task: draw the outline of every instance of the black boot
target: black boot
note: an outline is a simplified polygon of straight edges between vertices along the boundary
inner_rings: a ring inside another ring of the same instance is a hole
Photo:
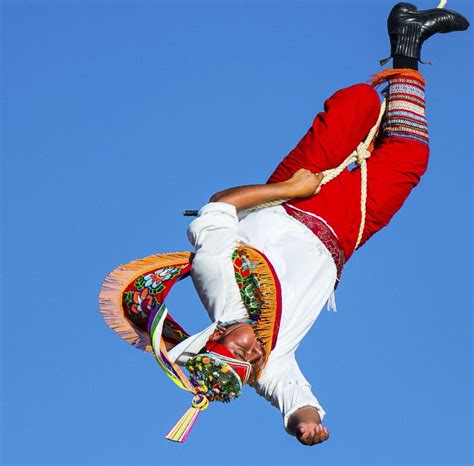
[[[398,3],[391,11],[388,18],[387,23],[391,46],[391,56],[380,61],[381,65],[385,64],[389,59],[395,56],[411,58],[421,62],[421,47],[424,41],[436,33],[445,33],[466,30],[469,26],[468,20],[460,14],[453,11],[437,8],[428,10],[418,11],[415,5],[407,3]]]

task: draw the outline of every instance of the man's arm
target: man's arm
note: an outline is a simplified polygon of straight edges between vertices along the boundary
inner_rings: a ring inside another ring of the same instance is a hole
[[[240,314],[245,309],[235,279],[234,269],[231,258],[239,239],[238,232],[238,225],[239,221],[235,206],[220,202],[208,203],[200,209],[199,214],[191,223],[188,228],[188,237],[195,250],[195,254],[192,263],[191,275],[193,283],[204,306],[212,321],[232,319],[236,317],[225,317],[236,313]]]
[[[274,406],[279,409],[283,416],[285,430],[291,435],[295,435],[301,443],[307,445],[313,445],[325,441],[329,436],[327,429],[321,425],[321,419],[325,413],[319,402],[312,392],[311,387],[299,368],[293,354],[268,363],[259,380],[251,385],[259,395],[267,399]]]
[[[212,202],[222,202],[236,206],[237,211],[249,209],[258,205],[264,203],[279,199],[291,199],[299,197],[308,197],[318,193],[320,189],[320,184],[323,178],[322,174],[315,174],[305,169],[299,169],[289,180],[277,183],[261,185],[252,185],[236,187],[224,190],[213,195],[210,200]]]

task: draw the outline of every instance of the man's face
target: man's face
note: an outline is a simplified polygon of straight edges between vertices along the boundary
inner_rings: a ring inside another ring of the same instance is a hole
[[[236,358],[250,363],[252,367],[252,376],[254,376],[261,368],[263,364],[263,353],[262,346],[256,336],[252,326],[247,323],[238,323],[230,326],[213,334],[210,339],[218,342],[226,347]]]

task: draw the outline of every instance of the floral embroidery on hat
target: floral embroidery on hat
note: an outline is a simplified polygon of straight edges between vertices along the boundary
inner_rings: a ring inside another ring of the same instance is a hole
[[[258,276],[255,272],[256,264],[247,257],[246,250],[240,248],[235,250],[232,256],[236,281],[238,285],[242,300],[248,312],[249,317],[252,321],[256,322],[260,320],[261,308],[263,300],[260,290],[260,285]]]
[[[210,401],[214,401],[229,402],[233,399],[239,396],[242,390],[242,384],[239,377],[230,366],[207,354],[199,354],[186,362],[186,367],[190,374],[189,378],[197,393],[204,395]]]

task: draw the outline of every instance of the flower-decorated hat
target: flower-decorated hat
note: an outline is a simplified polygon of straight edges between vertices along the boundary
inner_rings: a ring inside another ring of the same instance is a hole
[[[196,389],[198,393],[205,395],[211,401],[220,401],[227,402],[240,395],[243,386],[249,379],[251,373],[252,367],[250,363],[238,359],[223,345],[217,342],[211,341],[207,341],[204,352],[188,360],[185,365],[190,374],[190,380]]]
[[[214,356],[227,363],[236,373],[244,385],[249,380],[252,368],[251,364],[236,358],[234,354],[226,347],[218,342],[214,341],[208,341],[206,344],[205,349],[207,353]]]
[[[250,363],[236,359],[234,355],[222,344],[214,342],[208,342],[202,352],[187,360],[185,366],[189,372],[189,380],[194,388],[195,395],[192,401],[192,405],[171,430],[165,438],[179,442],[184,442],[192,428],[200,412],[207,408],[209,401],[230,402],[241,394],[243,386],[248,380],[252,369]]]
[[[192,405],[166,437],[171,441],[184,442],[201,411],[207,408],[210,401],[229,402],[240,395],[244,384],[258,379],[261,371],[253,375],[250,363],[237,359],[224,345],[208,340],[220,323],[216,321],[198,334],[190,335],[169,315],[164,300],[175,283],[189,275],[192,261],[192,254],[188,252],[179,253],[159,254],[136,260],[118,267],[107,276],[100,292],[99,300],[100,310],[106,322],[118,335],[137,348],[153,353],[160,366],[169,378],[181,388],[194,394]],[[278,279],[266,257],[251,248],[238,246],[233,256],[235,276],[249,317],[248,321],[253,323],[255,332],[263,343],[264,365],[275,344],[278,332],[281,309],[281,297]],[[184,374],[185,367],[190,375]]]

